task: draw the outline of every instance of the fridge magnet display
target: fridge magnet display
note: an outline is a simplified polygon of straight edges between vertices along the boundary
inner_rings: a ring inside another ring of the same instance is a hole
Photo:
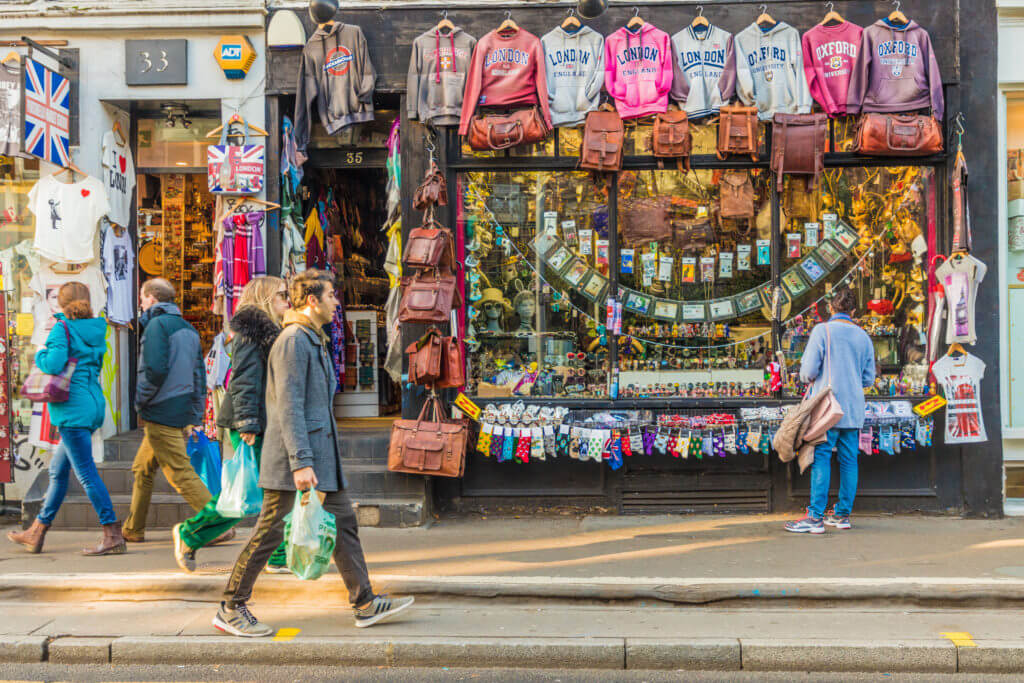
[[[733,276],[733,268],[734,256],[733,252],[723,252],[719,254],[719,262],[718,277],[721,279],[731,279]]]
[[[789,258],[799,258],[801,255],[801,247],[802,235],[799,233],[787,233],[786,237],[787,249],[787,254]]]
[[[735,307],[732,298],[723,299],[710,301],[708,305],[709,311],[710,320],[721,320],[731,318],[735,316]]]
[[[662,300],[654,300],[654,306],[653,317],[659,319],[667,321],[676,321],[678,313],[678,302]]]
[[[844,256],[840,249],[836,245],[832,240],[824,240],[813,253],[829,270],[833,269],[843,260]]]
[[[813,248],[817,247],[819,241],[820,227],[820,223],[816,222],[806,222],[804,225],[804,243],[809,248]]]
[[[603,239],[598,239],[596,242],[596,265],[608,267],[609,263],[609,240]]]
[[[800,266],[805,276],[810,280],[812,284],[816,284],[825,277],[827,271],[823,265],[812,255],[805,258],[800,264]]]
[[[834,213],[825,213],[821,216],[824,232],[824,239],[828,239],[833,237],[835,228],[838,221],[838,215]]]
[[[556,232],[557,222],[557,211],[545,211],[543,215],[544,223],[544,228],[543,232],[552,234]]]
[[[700,261],[701,271],[701,282],[713,282],[715,275],[715,257],[701,257]]]
[[[672,269],[674,261],[673,257],[669,256],[663,256],[659,258],[658,279],[661,281],[667,282],[671,281],[672,273]]]
[[[566,220],[561,222],[562,237],[569,244],[577,244],[577,239],[576,224],[575,220]]]
[[[532,246],[535,252],[541,259],[545,259],[558,247],[563,245],[557,236],[547,233],[540,233],[533,241]]]
[[[853,228],[842,221],[838,221],[835,226],[833,233],[834,238],[839,245],[846,251],[850,251],[857,243],[859,239],[859,235]]]
[[[766,240],[759,239],[756,244],[757,248],[757,265],[761,266],[770,265],[770,240],[764,239]]]
[[[589,255],[593,253],[593,230],[587,229],[578,230],[580,253],[584,255]]]
[[[627,274],[632,274],[634,271],[634,261],[635,249],[622,249],[620,252],[620,272]]]
[[[694,283],[696,280],[696,257],[683,257],[681,260],[681,279],[683,283]]]
[[[561,274],[569,263],[573,260],[574,256],[570,250],[563,246],[556,248],[547,259],[548,266],[557,273]]]
[[[741,316],[757,310],[762,307],[762,302],[757,290],[748,290],[735,297],[736,309]]]
[[[602,298],[606,294],[608,285],[608,280],[598,272],[594,271],[590,271],[590,277],[586,279],[582,286],[582,294],[591,301],[597,301]]]
[[[570,285],[575,287],[579,285],[590,270],[589,266],[581,259],[576,257],[570,265],[563,277]]]
[[[642,278],[643,286],[648,287],[652,285],[656,269],[656,255],[650,252],[641,254],[642,274]]]
[[[737,270],[742,271],[749,271],[751,268],[751,245],[747,244],[737,245]]]
[[[799,269],[794,267],[784,272],[782,276],[782,284],[792,298],[797,298],[809,289],[809,285],[802,277]]]
[[[686,322],[693,322],[705,320],[705,304],[684,303],[682,307],[682,319]]]
[[[652,301],[652,297],[643,294],[635,291],[630,291],[625,298],[624,306],[626,310],[641,314],[646,315],[650,309]]]

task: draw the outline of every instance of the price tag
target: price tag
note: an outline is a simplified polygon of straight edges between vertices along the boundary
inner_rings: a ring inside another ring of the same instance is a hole
[[[482,411],[480,407],[470,399],[466,397],[464,393],[460,392],[453,403],[469,417],[474,420],[478,420]]]
[[[544,221],[544,229],[546,233],[553,234],[556,232],[557,220],[557,211],[545,211],[543,215]]]

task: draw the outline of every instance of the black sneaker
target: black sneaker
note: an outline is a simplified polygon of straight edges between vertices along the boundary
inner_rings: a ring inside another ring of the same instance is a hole
[[[361,628],[368,627],[395,615],[409,607],[415,602],[413,596],[391,599],[386,594],[376,596],[365,608],[355,608],[355,626]]]
[[[178,523],[172,529],[172,536],[174,553],[175,559],[179,567],[184,571],[190,573],[194,572],[196,568],[196,551],[189,547],[182,538],[181,533],[182,524]]]
[[[241,637],[263,637],[274,634],[274,629],[268,625],[260,623],[254,615],[250,612],[245,604],[236,605],[233,609],[228,607],[225,602],[221,602],[221,606],[212,621],[213,626],[226,633]]]

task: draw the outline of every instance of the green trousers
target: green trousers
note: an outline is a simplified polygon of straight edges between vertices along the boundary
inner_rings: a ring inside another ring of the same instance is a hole
[[[205,546],[213,540],[238,524],[242,518],[228,518],[221,515],[217,512],[217,503],[219,496],[214,496],[196,515],[182,523],[181,530],[181,538],[192,550],[197,550]],[[269,564],[276,566],[286,565],[285,542],[283,541],[270,557]],[[232,447],[235,451],[242,442],[238,432],[231,430],[229,434]],[[262,446],[262,437],[257,437],[253,448],[258,464],[260,459]]]

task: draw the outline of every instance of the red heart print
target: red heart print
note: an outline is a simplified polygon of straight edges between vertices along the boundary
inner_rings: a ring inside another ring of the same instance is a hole
[[[90,190],[86,189],[83,188],[81,191],[82,196],[84,197],[88,197],[90,193]]]
[[[119,160],[120,170],[122,174],[125,173],[126,169],[126,157],[122,155],[119,155]]]

